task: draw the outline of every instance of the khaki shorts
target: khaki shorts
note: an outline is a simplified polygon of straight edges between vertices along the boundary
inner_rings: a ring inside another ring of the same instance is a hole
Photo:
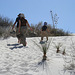
[[[27,27],[26,26],[22,26],[20,29],[20,34],[24,36],[22,37],[26,39]],[[16,37],[19,33],[19,28],[16,28]],[[18,38],[18,37],[17,36],[17,38]]]
[[[41,36],[42,37],[48,37],[48,35],[47,31],[42,31]]]
[[[42,31],[41,34],[41,42],[45,36],[48,41],[48,35],[47,31]]]

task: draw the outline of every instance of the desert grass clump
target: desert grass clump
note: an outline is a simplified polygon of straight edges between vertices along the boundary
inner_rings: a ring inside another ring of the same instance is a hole
[[[69,62],[65,62],[64,68],[67,70],[75,70],[75,64],[71,61]],[[67,60],[67,59],[66,58],[66,60]]]
[[[48,56],[46,56],[46,55],[49,48],[52,41],[52,39],[50,39],[49,42],[45,42],[44,44],[39,44],[41,45],[37,44],[34,40],[33,42],[35,43],[35,46],[36,44],[39,48],[43,53],[43,58]],[[39,39],[39,41],[40,41],[40,40]]]
[[[64,49],[62,53],[64,56],[66,54],[65,49]]]
[[[60,43],[56,44],[54,43],[55,46],[54,46],[57,50],[56,49],[56,53],[59,53],[60,49],[61,46],[62,48],[62,44]]]
[[[50,45],[51,41],[49,43],[45,42],[44,44],[41,44],[43,55],[43,59],[45,59],[46,61],[47,56],[48,55],[46,55]]]

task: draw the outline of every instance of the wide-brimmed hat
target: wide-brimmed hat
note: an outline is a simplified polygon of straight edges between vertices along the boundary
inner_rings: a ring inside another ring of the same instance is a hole
[[[26,18],[25,17],[23,13],[21,13],[20,17]]]

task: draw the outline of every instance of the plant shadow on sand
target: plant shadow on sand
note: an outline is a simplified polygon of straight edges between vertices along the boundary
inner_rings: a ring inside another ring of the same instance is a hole
[[[40,60],[42,61],[38,62],[38,66],[39,70],[42,70],[40,71],[39,71],[39,75],[52,75],[52,74],[50,70],[49,66],[46,60]]]
[[[42,67],[44,71],[44,67],[46,66],[46,60],[44,60],[42,59],[39,63],[38,61],[38,66]]]
[[[7,46],[14,46],[10,48],[11,50],[24,47],[25,46],[18,46],[21,44],[7,44]]]

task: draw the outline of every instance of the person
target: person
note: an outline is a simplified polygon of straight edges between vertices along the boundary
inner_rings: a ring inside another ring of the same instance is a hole
[[[41,41],[39,42],[43,41],[43,38],[46,37],[46,41],[48,41],[48,33],[49,31],[47,27],[47,22],[44,22],[44,24],[41,29]]]
[[[17,22],[16,33],[16,37],[18,34],[17,35],[18,30],[17,32],[18,29],[20,17],[21,13],[20,12],[17,16],[17,17],[13,25],[12,30],[13,30]],[[20,41],[18,37],[17,36],[18,40],[18,43],[20,43]]]
[[[29,24],[27,20],[26,21],[25,17],[23,13],[21,13],[18,15],[18,19],[17,17],[16,20],[14,24],[12,29],[13,29],[17,21],[16,35],[18,39],[18,42],[21,44],[23,44],[23,46],[26,46],[26,38],[27,26],[30,27],[31,31],[32,29]]]
[[[29,24],[27,20],[25,18],[24,14],[21,14],[20,17],[19,30],[18,28],[19,32],[20,36],[21,34],[21,38],[20,41],[21,39],[20,43],[22,43],[25,47],[27,43],[26,44],[26,39],[27,27],[28,26],[31,30],[32,32],[32,29]]]

